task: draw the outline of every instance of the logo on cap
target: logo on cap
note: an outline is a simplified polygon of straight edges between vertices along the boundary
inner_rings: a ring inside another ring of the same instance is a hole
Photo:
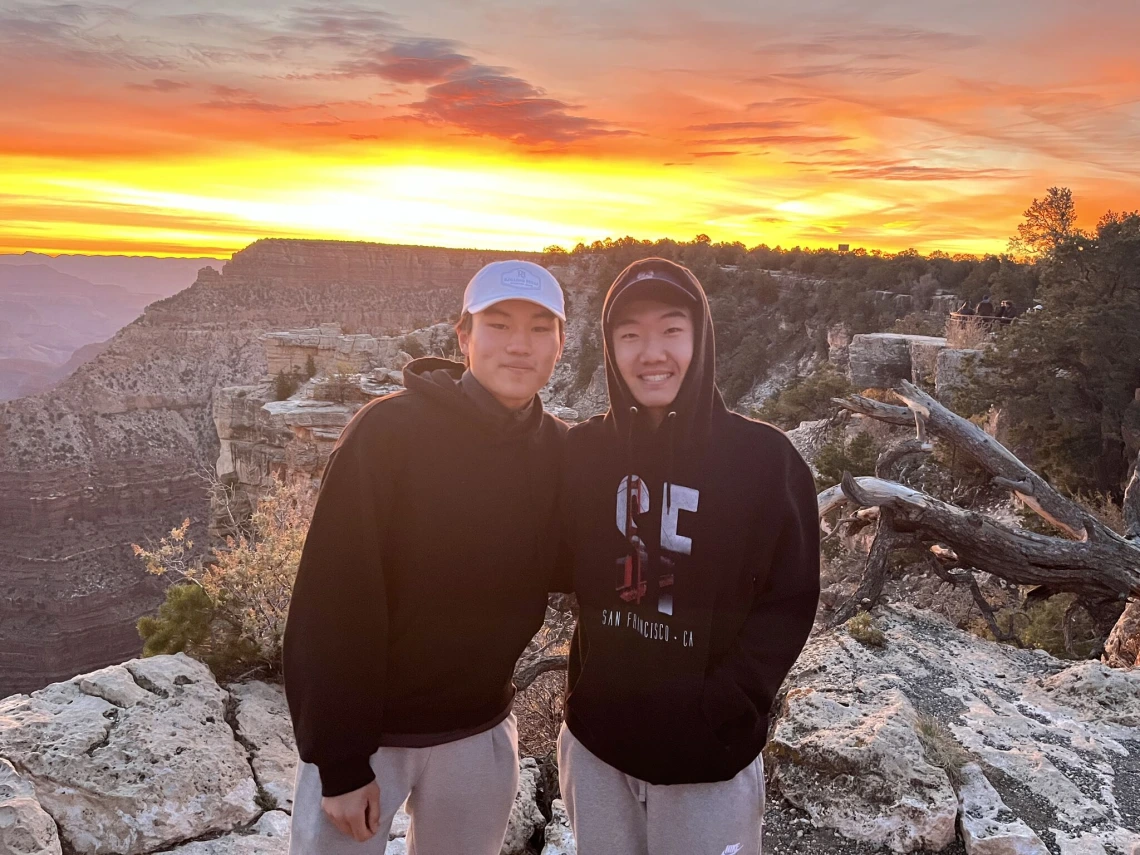
[[[541,289],[541,281],[538,275],[532,272],[522,268],[515,268],[501,275],[501,284],[511,289],[533,291]]]

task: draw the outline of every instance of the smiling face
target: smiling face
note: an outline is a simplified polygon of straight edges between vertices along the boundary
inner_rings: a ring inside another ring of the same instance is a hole
[[[531,302],[522,300],[506,300],[472,315],[470,327],[457,329],[460,347],[476,380],[501,403],[509,409],[516,410],[526,406],[549,380],[562,351],[563,335],[561,324],[553,314]]]
[[[638,405],[646,410],[655,424],[661,421],[676,398],[693,357],[694,337],[692,314],[688,308],[652,300],[635,300],[615,308],[612,333],[613,356],[618,370]]]

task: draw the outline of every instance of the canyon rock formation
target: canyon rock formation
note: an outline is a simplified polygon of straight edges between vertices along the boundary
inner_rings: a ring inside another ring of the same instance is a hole
[[[328,241],[262,240],[235,255],[221,273],[207,266],[188,289],[150,305],[142,316],[116,334],[104,351],[48,393],[0,404],[0,695],[30,688],[128,658],[140,649],[134,621],[162,601],[162,586],[133,557],[129,544],[155,538],[190,516],[195,538],[204,543],[208,510],[206,474],[213,471],[220,451],[211,411],[216,388],[259,382],[268,373],[261,333],[338,323],[345,331],[394,334],[454,318],[466,282],[484,263],[518,254]]]

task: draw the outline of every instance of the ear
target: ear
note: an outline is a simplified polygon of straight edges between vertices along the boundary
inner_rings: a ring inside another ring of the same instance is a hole
[[[469,328],[459,328],[456,330],[460,351],[465,357],[469,355],[468,350],[469,350],[470,332]]]

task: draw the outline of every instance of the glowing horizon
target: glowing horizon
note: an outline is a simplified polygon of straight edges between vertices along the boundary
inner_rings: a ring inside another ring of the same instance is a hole
[[[511,0],[465,4],[434,0],[403,8],[347,3],[264,10],[248,0],[40,5],[0,0],[0,76],[8,102],[0,120],[0,252],[227,256],[261,237],[293,237],[528,251],[619,237],[690,239],[701,232],[718,241],[818,248],[843,244],[886,252],[1001,253],[1028,203],[1052,184],[1072,187],[1084,225],[1107,210],[1136,208],[1140,173],[1132,162],[1140,123],[1140,61],[1134,55],[1140,10],[1121,0],[1082,10],[1044,10],[1026,0],[998,0],[968,15],[947,0],[917,8],[889,0],[870,10],[815,0],[771,4],[763,13],[741,0],[716,0],[700,11],[633,0],[618,11],[597,0],[566,9]]]

